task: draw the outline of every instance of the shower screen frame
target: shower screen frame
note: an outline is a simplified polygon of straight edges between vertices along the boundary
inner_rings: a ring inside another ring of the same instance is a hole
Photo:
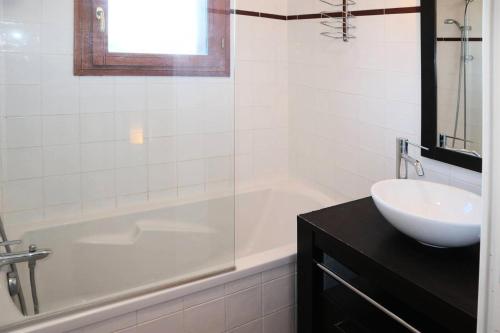
[[[430,149],[421,151],[422,156],[432,159],[478,172],[482,172],[482,158],[438,147],[438,122],[437,67],[436,59],[437,57],[437,15],[436,0],[427,0],[421,2],[421,125],[421,144]]]

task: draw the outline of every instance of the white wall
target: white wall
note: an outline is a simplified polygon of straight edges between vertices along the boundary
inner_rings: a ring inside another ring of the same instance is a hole
[[[289,21],[289,90],[291,170],[294,174],[330,191],[343,194],[352,199],[369,195],[369,189],[375,181],[395,177],[395,144],[397,136],[407,137],[414,142],[420,142],[420,14],[398,14],[382,16],[365,16],[354,19],[356,39],[345,43],[319,36],[326,29],[316,20]],[[427,174],[424,179],[462,187],[480,193],[481,174],[431,160],[421,158]],[[419,1],[360,1],[352,10],[418,5]],[[289,0],[290,12],[296,8],[302,12],[318,12],[318,1]],[[415,149],[412,154],[419,157]]]
[[[3,0],[1,30],[7,35],[16,31],[24,34],[21,42],[9,38],[1,47],[2,79],[1,83],[3,208],[7,220],[16,223],[75,216],[149,201],[174,199],[208,192],[229,190],[233,185],[233,150],[236,149],[236,184],[241,188],[287,178],[289,169],[295,175],[351,198],[367,195],[371,183],[395,175],[394,138],[400,134],[418,142],[420,133],[419,14],[358,17],[355,41],[343,43],[321,37],[319,20],[288,21],[238,15],[236,21],[236,67],[235,82],[231,79],[125,77],[89,78],[72,76],[72,14],[72,2],[60,0],[11,1]],[[262,1],[238,0],[238,8],[281,15],[315,13],[327,8],[318,0]],[[428,179],[480,191],[480,175],[431,160],[423,159]],[[417,0],[358,1],[354,9],[363,9],[419,5]],[[144,131],[145,145],[130,144],[130,136],[136,129]],[[236,148],[231,134],[236,127]]]
[[[236,22],[237,29],[236,64],[236,179],[237,189],[288,179],[288,75],[287,22],[283,20],[237,15]],[[245,0],[237,0],[237,9],[282,15],[286,15],[286,0],[265,1]]]
[[[231,193],[234,185],[234,151],[237,150],[237,184],[242,188],[275,179],[285,179],[288,173],[287,38],[285,21],[238,15],[233,31],[236,35],[237,58],[232,57],[237,68],[236,78],[128,77],[76,77],[72,76],[73,28],[73,0],[37,0],[23,1],[1,0],[0,34],[4,41],[0,46],[1,81],[0,85],[2,184],[2,209],[7,223],[26,223],[50,219],[70,219],[91,213],[154,201],[166,201],[212,193]],[[260,2],[240,1],[238,8],[274,13],[287,13],[285,0]],[[145,138],[143,144],[130,143],[134,135]],[[237,131],[236,148],[234,137],[235,126]]]
[[[214,191],[233,191],[234,135],[234,78],[128,77],[73,77],[73,0],[37,0],[21,1],[3,0],[0,4],[3,14],[0,24],[0,32],[5,42],[0,45],[0,61],[3,66],[1,87],[3,187],[2,209],[7,223],[20,223],[57,218],[73,218],[83,214],[153,201],[171,200]]]

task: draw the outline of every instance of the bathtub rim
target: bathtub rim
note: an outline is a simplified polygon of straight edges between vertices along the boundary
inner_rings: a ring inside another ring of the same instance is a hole
[[[236,259],[236,266],[234,270],[213,274],[208,277],[156,291],[146,291],[141,294],[118,301],[111,301],[110,303],[98,306],[95,305],[83,310],[66,311],[50,315],[45,318],[34,318],[18,323],[2,327],[1,329],[13,333],[62,333],[80,328],[129,313],[167,302],[214,287],[238,280],[282,266],[296,262],[296,244],[292,243],[281,247]]]
[[[348,200],[345,197],[337,193],[325,193],[315,185],[309,182],[292,178],[265,184],[254,184],[250,186],[239,186],[233,191],[228,191],[208,193],[197,195],[187,198],[167,199],[161,202],[158,201],[133,205],[126,207],[116,207],[109,211],[89,213],[85,215],[67,219],[63,217],[47,219],[34,222],[19,223],[13,224],[4,222],[8,227],[8,232],[16,236],[23,236],[28,233],[59,227],[63,227],[103,219],[113,218],[157,210],[171,208],[186,205],[199,203],[205,201],[229,198],[233,198],[233,207],[235,215],[238,197],[245,194],[262,191],[285,191],[295,193],[300,193],[309,197],[313,197],[326,207],[333,203],[336,204]],[[238,221],[234,221],[235,226]]]

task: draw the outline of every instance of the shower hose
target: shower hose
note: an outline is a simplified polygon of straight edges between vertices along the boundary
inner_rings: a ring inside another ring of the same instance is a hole
[[[37,292],[36,281],[35,275],[36,261],[34,260],[30,261],[28,265],[29,269],[30,281],[32,297],[33,302],[34,314],[39,314],[39,304]],[[35,252],[37,248],[36,247],[35,245],[30,245],[29,250],[31,252]]]

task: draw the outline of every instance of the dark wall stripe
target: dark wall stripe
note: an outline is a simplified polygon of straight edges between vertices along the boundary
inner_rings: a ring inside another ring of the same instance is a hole
[[[251,16],[256,17],[270,18],[271,19],[286,20],[288,16],[282,15],[272,14],[268,13],[264,13],[252,11],[242,10],[237,9],[235,10],[231,11],[237,15]]]
[[[438,36],[437,41],[445,41],[460,42],[461,40],[461,38],[457,38],[443,37],[439,37]],[[483,38],[479,37],[472,37],[468,38],[468,41],[475,42],[482,42],[483,40]]]
[[[275,19],[282,20],[287,20],[287,16],[281,15],[272,14],[264,13],[260,13],[260,17]]]
[[[266,13],[235,9],[237,10],[231,10],[232,14],[256,17],[268,18],[272,19],[285,20],[299,20],[314,19],[318,19],[326,17],[341,17],[341,12],[314,13],[310,14],[288,15],[289,16]],[[420,13],[420,7],[402,7],[400,8],[374,9],[367,10],[363,10],[351,11],[352,15],[357,16],[365,16],[382,15],[397,14],[416,13]]]
[[[352,15],[357,16],[370,16],[379,15],[383,15],[385,14],[385,10],[383,9],[372,9],[370,10],[365,10],[351,11]]]
[[[415,13],[419,13],[420,11],[420,7],[402,7],[400,8],[389,8],[385,9],[385,14],[396,14]]]

